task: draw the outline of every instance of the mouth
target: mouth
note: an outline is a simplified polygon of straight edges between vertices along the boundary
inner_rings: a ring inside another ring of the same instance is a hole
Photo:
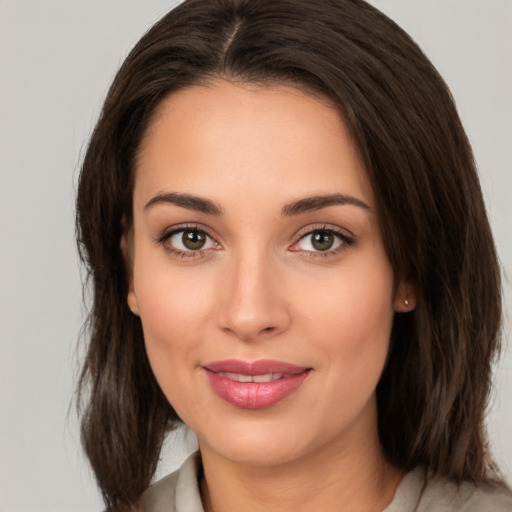
[[[248,383],[252,382],[261,383],[266,383],[275,381],[283,378],[287,378],[292,376],[294,374],[270,373],[259,375],[247,375],[238,373],[226,372],[215,372],[220,376],[225,377],[234,381],[242,383]]]
[[[206,376],[213,391],[226,402],[236,407],[244,409],[261,409],[271,407],[295,392],[304,382],[312,371],[311,367],[303,367],[280,361],[264,360],[249,362],[238,360],[226,360],[208,363],[203,366]]]

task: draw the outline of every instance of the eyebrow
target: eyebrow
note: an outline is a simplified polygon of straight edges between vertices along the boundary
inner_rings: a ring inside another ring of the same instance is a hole
[[[172,204],[191,210],[195,210],[207,214],[218,216],[222,214],[222,209],[212,201],[201,197],[178,193],[169,193],[165,194],[160,194],[151,199],[145,206],[143,210],[147,210],[159,204],[166,203]]]
[[[341,194],[331,194],[333,195],[313,196],[304,198],[285,205],[282,210],[282,216],[291,216],[296,215],[310,211],[318,210],[333,205],[351,205],[359,207],[366,210],[371,210],[370,206],[363,201],[352,196]]]
[[[359,207],[366,210],[371,210],[370,206],[363,201],[352,196],[341,194],[332,194],[330,195],[306,197],[288,204],[283,207],[281,212],[282,216],[292,216],[307,212],[321,209],[329,206],[338,205],[351,205]],[[147,210],[159,204],[165,203],[172,204],[191,210],[195,210],[206,214],[218,216],[222,215],[222,209],[211,200],[188,194],[174,193],[158,194],[145,205],[144,209]]]

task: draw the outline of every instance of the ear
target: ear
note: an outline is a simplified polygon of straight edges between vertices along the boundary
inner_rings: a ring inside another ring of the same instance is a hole
[[[408,281],[402,281],[398,284],[395,296],[394,307],[395,311],[399,313],[406,313],[414,310],[416,306],[417,302],[417,289],[415,285]]]
[[[140,316],[138,304],[134,288],[133,254],[134,249],[133,240],[133,234],[131,229],[130,231],[123,234],[120,241],[120,246],[123,256],[125,264],[125,269],[128,287],[127,298],[127,303],[130,309],[135,315]]]

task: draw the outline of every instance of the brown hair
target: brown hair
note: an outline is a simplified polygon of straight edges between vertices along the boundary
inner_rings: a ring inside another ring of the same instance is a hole
[[[180,421],[156,384],[146,355],[140,319],[131,313],[126,303],[127,279],[119,241],[132,219],[131,202],[135,155],[154,110],[167,95],[192,84],[205,83],[215,77],[262,84],[286,83],[325,96],[338,108],[355,139],[375,194],[383,240],[397,280],[406,277],[418,288],[418,302],[414,313],[396,315],[388,363],[378,386],[379,431],[383,449],[391,461],[407,470],[422,462],[435,473],[455,480],[480,482],[490,478],[493,467],[488,453],[484,423],[493,358],[499,347],[501,296],[499,267],[471,150],[447,86],[417,45],[394,22],[361,0],[188,0],[169,13],[144,35],[124,62],[111,87],[84,159],[77,196],[77,223],[79,250],[93,283],[93,303],[88,322],[89,345],[79,384],[82,407],[82,441],[109,510],[135,503],[154,475],[165,434]]]

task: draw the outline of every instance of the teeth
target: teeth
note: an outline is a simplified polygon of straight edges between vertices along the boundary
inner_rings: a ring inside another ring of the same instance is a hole
[[[225,377],[238,382],[245,383],[252,383],[250,382],[260,383],[271,382],[282,378],[284,374],[278,373],[270,373],[262,375],[254,375],[254,376],[235,373],[227,372],[219,372],[218,374]]]
[[[252,382],[252,377],[253,376],[234,373],[225,373],[227,374],[223,375],[232,380],[243,383]]]
[[[259,375],[253,376],[253,382],[262,382],[260,383],[274,381],[279,379],[282,378],[283,374],[275,373],[269,373],[271,374]]]

